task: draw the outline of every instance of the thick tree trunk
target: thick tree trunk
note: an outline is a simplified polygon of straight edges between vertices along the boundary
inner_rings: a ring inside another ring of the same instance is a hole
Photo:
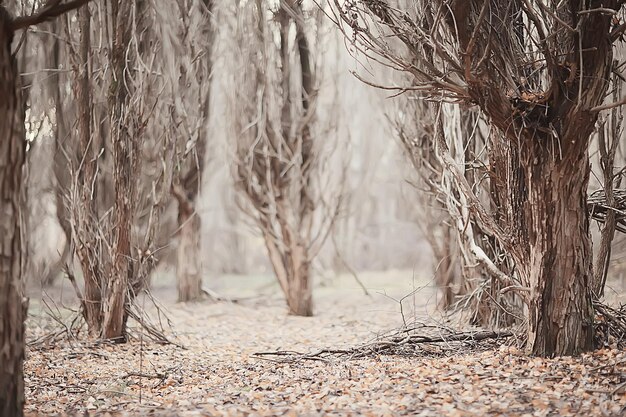
[[[183,208],[179,207],[179,222],[180,226],[179,237],[179,242],[177,250],[177,278],[178,302],[184,302],[198,300],[202,298],[202,277],[201,273],[202,269],[200,254],[200,231],[201,221],[197,214],[192,212],[188,212]]]
[[[524,271],[528,276],[531,289],[528,348],[532,353],[540,356],[575,355],[591,349],[593,338],[593,313],[591,301],[590,285],[592,281],[592,251],[586,202],[589,173],[589,164],[586,147],[581,147],[578,152],[572,152],[569,157],[559,160],[547,150],[545,146],[535,146],[534,158],[527,164],[529,210],[527,217],[530,232],[528,270]]]
[[[578,30],[574,33],[559,32],[556,52],[557,62],[549,72],[550,84],[538,99],[523,85],[519,99],[505,98],[503,84],[483,83],[476,78],[470,79],[470,92],[491,120],[507,136],[510,147],[517,147],[508,162],[513,170],[513,193],[509,206],[513,216],[506,248],[515,258],[516,268],[524,283],[530,287],[528,350],[540,356],[574,355],[591,349],[593,344],[593,311],[591,303],[592,255],[586,199],[589,171],[588,145],[599,113],[597,106],[604,100],[613,63],[609,33],[611,19],[609,14],[594,13],[587,16],[576,11],[587,8],[582,2],[563,2],[559,12]],[[511,65],[501,53],[502,62],[489,61],[491,75],[499,74],[497,66]],[[494,38],[486,37],[491,48],[510,47]],[[499,13],[508,13],[508,9],[500,8]],[[509,45],[514,45],[515,39],[511,37]],[[516,170],[517,156],[521,165]],[[467,56],[469,62],[475,57]]]
[[[12,33],[9,27],[10,18],[5,9],[0,4],[0,98],[0,165],[0,415],[8,417],[21,416],[23,412],[24,394],[23,368],[24,346],[24,322],[25,312],[22,303],[22,274],[23,258],[20,221],[22,189],[23,181],[22,177],[25,154],[24,110],[18,87],[18,77],[15,61],[11,54]]]

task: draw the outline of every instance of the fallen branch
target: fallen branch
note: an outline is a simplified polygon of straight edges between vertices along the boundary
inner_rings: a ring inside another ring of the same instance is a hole
[[[594,325],[595,344],[597,348],[611,346],[615,346],[620,349],[626,349],[626,305],[622,305],[618,308],[614,308],[604,304],[597,300],[594,300],[593,305],[596,315]]]
[[[592,193],[588,198],[587,204],[590,215],[593,219],[600,223],[604,223],[606,220],[608,212],[611,211],[615,213],[615,230],[626,234],[626,189],[617,189],[613,190],[614,205],[607,204],[606,197],[604,190],[600,189]]]
[[[346,349],[335,349],[327,348],[308,353],[293,351],[258,352],[252,355],[259,358],[284,363],[300,362],[304,360],[327,361],[333,358],[337,359],[342,358],[354,359],[382,355],[391,355],[406,354],[406,347],[412,347],[414,352],[416,347],[427,344],[450,343],[471,343],[489,340],[496,340],[511,337],[515,333],[508,331],[447,332],[437,335],[412,334],[406,330],[401,330],[387,337],[381,338],[372,342]]]

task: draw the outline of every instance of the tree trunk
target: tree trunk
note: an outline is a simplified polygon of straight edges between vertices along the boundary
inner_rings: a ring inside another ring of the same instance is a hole
[[[113,248],[113,262],[104,312],[102,336],[107,339],[125,340],[125,311],[129,299],[128,294],[129,284],[133,276],[133,255],[131,251],[131,236],[135,203],[135,192],[136,170],[139,147],[137,143],[139,138],[133,137],[132,116],[128,112],[130,83],[125,82],[125,73],[128,63],[126,59],[126,49],[130,47],[131,23],[131,0],[113,0],[112,5],[112,14],[114,18],[114,30],[113,49],[111,53],[112,74],[110,99],[111,123],[111,136],[113,144],[115,196],[114,208],[115,218],[115,234]]]
[[[298,244],[294,249],[289,260],[288,279],[289,284],[286,296],[289,313],[298,316],[312,316],[313,312],[312,289],[310,281],[310,264],[308,260],[306,248],[302,244]]]
[[[83,314],[91,337],[99,337],[101,333],[102,317],[101,269],[98,264],[98,240],[97,187],[96,175],[97,171],[97,152],[93,143],[91,124],[92,114],[92,104],[89,61],[90,51],[90,18],[89,6],[84,6],[78,12],[80,31],[79,58],[76,87],[76,95],[78,106],[78,115],[77,119],[79,142],[79,157],[82,162],[78,172],[78,183],[79,204],[74,204],[74,219],[72,223],[77,228],[74,239],[80,243],[76,249],[82,268],[84,280],[84,287]]]
[[[438,262],[435,272],[435,283],[441,292],[441,298],[438,305],[441,309],[447,309],[453,306],[460,296],[466,294],[465,281],[465,277],[460,270],[458,266],[461,261],[459,255],[458,242],[454,231],[448,222],[442,222],[438,227],[442,235],[438,236],[441,242],[435,242],[436,236],[430,244],[434,254],[435,258]]]
[[[184,302],[198,300],[202,298],[202,269],[200,253],[200,230],[201,222],[199,216],[194,211],[190,212],[179,206],[179,222],[180,226],[179,237],[179,242],[177,252],[177,278],[178,302]]]
[[[70,210],[67,197],[70,193],[71,177],[70,167],[76,166],[76,158],[68,139],[69,135],[65,120],[63,100],[63,90],[66,86],[60,72],[51,76],[51,94],[54,100],[55,118],[54,131],[55,135],[53,165],[53,169],[55,180],[55,203],[57,220],[65,236],[66,243],[60,258],[55,264],[50,267],[50,271],[42,281],[43,285],[51,285],[62,270],[66,262],[71,263],[70,254],[71,229]],[[53,68],[61,68],[61,39],[63,32],[60,24],[56,20],[51,23],[51,32],[56,35],[53,38],[52,54]]]
[[[286,298],[289,314],[300,316],[313,316],[313,308],[312,287],[310,281],[310,263],[306,247],[301,243],[290,241],[291,233],[285,230],[287,238],[283,241],[288,247],[283,254],[272,235],[264,232],[264,237],[270,260],[277,278]],[[269,229],[263,228],[264,231]]]
[[[26,144],[24,127],[25,115],[20,94],[16,64],[11,52],[12,33],[9,27],[10,18],[6,10],[0,4],[0,98],[0,165],[0,415],[8,417],[21,416],[23,412],[24,394],[23,368],[24,348],[24,317],[22,281],[23,251],[21,237],[20,217],[23,179],[22,178]]]
[[[184,302],[202,299],[202,282],[201,243],[201,220],[200,215],[196,210],[197,198],[200,192],[205,165],[206,151],[208,136],[207,124],[210,116],[210,95],[211,91],[210,78],[213,67],[212,44],[214,39],[213,24],[213,12],[214,4],[212,0],[202,0],[206,9],[202,11],[205,19],[205,26],[202,35],[210,39],[210,43],[204,63],[206,67],[206,81],[209,85],[205,95],[200,94],[201,109],[200,116],[201,126],[198,131],[198,136],[195,148],[195,157],[188,156],[188,169],[181,181],[180,186],[174,184],[172,191],[178,202],[178,213],[179,243],[177,251],[177,277],[178,301]],[[186,88],[182,84],[180,88]]]
[[[528,348],[534,354],[542,356],[575,355],[591,349],[593,340],[593,313],[590,294],[590,285],[592,281],[592,258],[587,207],[587,188],[590,169],[586,146],[558,161],[553,153],[548,151],[544,143],[534,147],[533,156],[526,165],[530,210],[526,213],[530,234],[529,238],[530,258],[526,264],[529,268],[521,272],[527,274],[531,289]]]
[[[573,27],[579,27],[575,33],[558,32],[557,64],[547,73],[551,83],[542,93],[543,99],[536,99],[523,85],[519,99],[511,100],[503,94],[504,89],[493,82],[484,83],[476,78],[470,79],[470,93],[490,119],[508,139],[510,146],[517,148],[508,162],[515,173],[513,192],[517,195],[511,199],[510,208],[515,219],[516,212],[522,213],[523,222],[511,223],[507,250],[512,253],[522,281],[530,288],[528,351],[541,356],[575,355],[593,348],[593,313],[591,298],[593,275],[591,241],[586,200],[589,175],[588,145],[599,113],[598,107],[605,98],[610,74],[613,68],[612,49],[610,38],[611,19],[609,14],[594,13],[586,16],[576,11],[587,8],[584,2],[561,3],[560,10]],[[497,80],[501,65],[509,65],[505,53],[501,53],[502,63],[490,60],[488,72]],[[489,47],[498,48],[507,44],[486,37]],[[500,8],[497,13],[508,13],[508,9]],[[482,47],[475,50],[478,55],[484,53]],[[517,154],[521,163],[516,171]],[[467,55],[468,62],[476,57]]]

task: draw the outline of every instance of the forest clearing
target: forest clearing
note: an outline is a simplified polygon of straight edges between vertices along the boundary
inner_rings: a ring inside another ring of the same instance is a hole
[[[221,415],[626,416],[626,0],[0,0],[0,417],[48,415]]]
[[[351,276],[336,277],[329,286],[317,288],[316,318],[285,316],[282,299],[271,295],[271,277],[225,277],[223,295],[243,294],[249,298],[236,302],[175,303],[170,288],[155,285],[155,294],[163,297],[163,314],[172,320],[166,335],[185,348],[134,339],[125,346],[89,343],[79,339],[52,344],[41,342],[28,349],[25,367],[27,416],[73,414],[171,416],[310,416],[335,415],[398,416],[469,416],[482,415],[533,416],[622,415],[626,409],[626,352],[611,347],[577,358],[544,359],[528,357],[513,339],[464,343],[408,345],[391,355],[372,352],[360,358],[330,357],[323,360],[298,360],[281,362],[282,356],[260,358],[255,354],[273,351],[314,353],[323,348],[345,349],[384,339],[391,331],[416,325],[431,326],[418,329],[419,334],[445,334],[446,322],[436,311],[436,295],[427,279],[415,279],[409,270],[360,275],[372,295],[366,296]],[[30,335],[47,334],[39,329],[52,319],[33,314],[27,323]],[[418,291],[403,300],[405,327],[398,301],[414,288]],[[252,297],[255,288],[266,293]]]

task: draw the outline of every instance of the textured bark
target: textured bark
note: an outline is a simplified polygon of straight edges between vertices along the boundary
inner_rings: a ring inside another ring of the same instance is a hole
[[[24,126],[25,114],[18,86],[18,77],[16,63],[11,53],[11,43],[13,35],[10,29],[10,18],[4,7],[0,4],[0,98],[0,165],[0,415],[8,417],[21,416],[23,412],[24,396],[23,366],[24,350],[24,327],[25,309],[22,304],[22,269],[24,262],[21,227],[20,223],[23,176],[23,166],[25,158],[25,135]]]
[[[545,356],[576,354],[592,349],[593,331],[593,311],[591,301],[590,285],[592,281],[592,264],[591,241],[586,203],[589,166],[586,148],[578,154],[561,161],[555,161],[553,155],[536,149],[535,158],[527,167],[529,179],[529,202],[532,208],[528,217],[531,233],[530,237],[529,280],[532,292],[529,309],[529,350],[534,354]]]
[[[97,246],[98,231],[97,188],[96,174],[97,170],[97,151],[94,145],[91,126],[92,112],[92,104],[90,78],[90,13],[87,5],[78,11],[80,29],[79,60],[75,92],[77,101],[78,117],[77,116],[80,167],[77,173],[77,182],[80,201],[74,209],[72,226],[76,227],[73,239],[80,243],[76,250],[83,271],[84,285],[83,314],[92,337],[99,337],[101,332],[102,318],[102,308],[101,271],[96,261],[98,257]]]
[[[126,51],[130,44],[132,13],[130,0],[112,0],[113,29],[113,45],[111,53],[112,77],[109,101],[111,114],[111,138],[113,142],[115,198],[114,206],[115,220],[115,227],[113,247],[113,262],[111,274],[108,283],[104,312],[104,319],[102,327],[102,336],[107,339],[125,340],[125,312],[127,305],[129,284],[133,277],[133,255],[131,251],[131,237],[135,203],[137,166],[139,154],[138,138],[132,137],[132,117],[127,111],[131,94],[128,90],[130,84],[123,81],[129,64],[126,60]]]
[[[514,223],[503,243],[513,256],[520,275],[531,291],[529,307],[529,351],[540,356],[569,355],[592,349],[592,332],[593,311],[591,307],[592,256],[586,200],[589,169],[588,145],[598,114],[593,108],[601,103],[605,97],[612,64],[612,46],[607,35],[610,31],[610,17],[601,13],[579,14],[587,6],[581,2],[573,0],[562,4],[557,12],[570,26],[579,28],[578,32],[559,31],[555,44],[545,44],[555,49],[546,54],[548,87],[538,95],[527,86],[533,77],[520,79],[515,57],[520,56],[519,41],[528,36],[524,29],[507,31],[507,27],[518,28],[518,23],[508,9],[491,2],[492,8],[483,8],[484,2],[476,1],[469,16],[459,16],[459,33],[476,33],[473,44],[462,45],[467,51],[466,76],[471,97],[490,118],[514,151],[509,153],[508,165],[517,178],[509,204],[513,219],[522,217],[521,223]],[[507,97],[506,80],[501,74],[511,74],[520,80],[518,97]],[[476,77],[477,69],[472,67],[488,49],[495,58],[484,64],[483,75]],[[499,22],[495,28],[483,24],[479,13],[486,10],[494,15],[489,18]],[[496,38],[491,36],[491,29],[508,35]],[[617,8],[617,2],[607,2],[603,6]],[[518,154],[521,167],[516,169]]]

